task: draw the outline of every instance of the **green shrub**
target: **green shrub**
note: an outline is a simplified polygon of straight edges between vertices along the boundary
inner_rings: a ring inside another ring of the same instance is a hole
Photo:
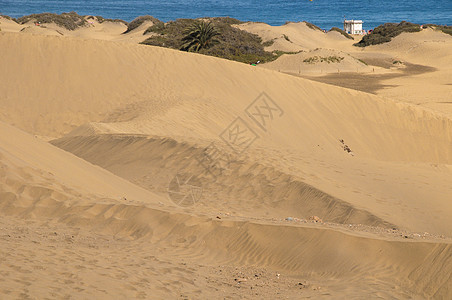
[[[272,39],[273,40],[269,40],[267,41],[262,43],[263,46],[266,47],[272,46],[274,44],[274,40]]]
[[[354,46],[363,47],[385,43],[391,41],[392,38],[397,36],[404,32],[418,32],[421,30],[420,25],[411,23],[403,21],[399,24],[393,23],[386,23],[375,28],[370,34],[363,36],[360,42],[354,44]]]
[[[16,19],[6,15],[0,14],[0,17],[4,18],[8,20],[11,20],[17,23],[17,20]]]
[[[261,61],[263,62],[273,60],[274,55],[271,53],[264,50],[264,45],[262,44],[262,40],[259,36],[231,26],[231,19],[226,20],[222,18],[213,18],[212,22],[215,26],[220,34],[217,38],[219,43],[208,49],[203,50],[201,53],[214,56],[247,63],[252,63],[257,61]]]
[[[202,49],[206,49],[210,48],[214,45],[220,43],[215,37],[219,35],[219,33],[214,26],[211,21],[199,21],[185,29],[184,36],[181,40],[185,43],[181,46],[180,50],[187,51],[191,51],[198,52]]]
[[[367,67],[368,63],[361,59],[356,59],[365,65],[366,65]]]
[[[442,26],[441,29],[441,31],[447,34],[452,35],[452,26]]]
[[[118,23],[122,23],[126,25],[128,25],[128,22],[125,21],[120,19],[112,19],[104,18],[101,16],[95,16],[95,17],[99,23],[109,22]],[[87,18],[93,17],[91,16]]]
[[[445,33],[451,35],[452,35],[452,26],[441,25],[431,24],[427,24],[423,25],[423,29],[430,28],[437,30],[440,30]]]
[[[423,29],[431,28],[436,29],[436,27],[439,25],[431,24],[423,24],[422,27],[423,25]]]
[[[289,42],[291,42],[291,41],[287,35],[283,34],[283,36],[285,39],[286,40]]]
[[[350,39],[354,40],[354,38],[346,32],[343,30],[337,27],[334,27],[329,30],[330,32],[332,31],[336,31],[340,33],[347,38]]]
[[[288,52],[279,50],[275,50],[273,51],[272,52],[273,56],[271,60],[269,61],[275,60],[281,56],[285,54],[290,55],[298,54],[299,53],[303,52],[302,50],[300,51],[292,52]]]
[[[227,17],[219,17],[215,18],[207,18],[217,30],[219,35],[215,37],[219,42],[206,49],[201,49],[198,53],[237,61],[247,63],[254,63],[258,61],[264,62],[271,61],[279,57],[278,55],[264,50],[264,45],[261,38],[257,35],[236,28],[230,25],[243,23],[238,20]],[[185,30],[200,20],[186,19],[178,19],[162,25],[152,26],[145,31],[159,33],[159,35],[150,37],[141,43],[143,44],[171,48],[180,50],[184,43],[183,39]]]
[[[159,46],[176,49],[180,49],[183,43],[182,39],[184,36],[184,31],[189,27],[193,25],[197,21],[192,19],[177,19],[177,20],[169,22],[165,24],[155,24],[147,29],[145,33],[153,32],[161,34],[158,36],[153,36],[149,38],[142,42],[142,44],[157,46]]]
[[[152,32],[153,33],[157,33],[163,35],[165,31],[165,24],[163,22],[159,22],[159,23],[154,24],[148,28],[144,31],[143,35],[145,35]]]
[[[333,56],[329,56],[325,57],[319,56],[312,56],[314,57],[310,57],[303,60],[303,62],[310,64],[321,63],[321,62],[334,63],[340,63],[344,58],[345,57]]]
[[[69,30],[74,30],[87,24],[87,22],[84,17],[79,15],[75,12],[68,13],[63,13],[59,15],[51,13],[34,14],[22,17],[17,19],[17,23],[24,24],[30,21],[33,21],[41,23],[54,23]]]
[[[213,18],[209,18],[219,23],[226,25],[237,25],[245,23],[245,22],[239,20],[234,18],[228,17],[217,17]]]
[[[143,23],[147,21],[151,21],[155,24],[159,23],[163,23],[161,21],[154,17],[147,15],[145,16],[140,16],[136,18],[128,24],[127,30],[122,34],[124,34],[128,33],[142,25]]]
[[[319,27],[313,24],[306,21],[303,21],[309,28],[315,30],[319,30],[323,32],[323,30]]]

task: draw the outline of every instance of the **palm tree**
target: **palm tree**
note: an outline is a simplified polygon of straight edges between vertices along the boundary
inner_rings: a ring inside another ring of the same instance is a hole
[[[181,39],[184,43],[181,48],[181,50],[186,51],[193,51],[197,52],[204,48],[206,49],[220,41],[213,38],[221,34],[216,30],[211,22],[198,21],[184,31],[185,36]]]

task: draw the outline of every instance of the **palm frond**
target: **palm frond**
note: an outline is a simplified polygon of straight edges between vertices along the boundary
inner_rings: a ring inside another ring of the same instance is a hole
[[[219,42],[218,40],[214,39],[214,37],[220,35],[211,22],[198,21],[194,24],[186,29],[184,33],[186,35],[182,39],[185,43],[182,45],[181,50],[188,51],[192,51],[197,52],[204,48],[208,48]]]

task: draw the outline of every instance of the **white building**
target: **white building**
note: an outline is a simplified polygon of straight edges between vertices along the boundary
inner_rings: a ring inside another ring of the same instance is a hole
[[[363,21],[361,20],[344,20],[344,31],[348,33],[349,34],[363,34],[363,30],[362,27]]]

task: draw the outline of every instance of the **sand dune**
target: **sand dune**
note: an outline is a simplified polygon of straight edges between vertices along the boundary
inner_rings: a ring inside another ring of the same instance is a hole
[[[320,51],[335,51],[344,52],[356,59],[361,59],[370,65],[366,68],[350,69],[349,65],[342,63],[326,65],[320,65],[316,68],[305,64],[300,64],[299,57],[307,54],[293,55],[285,55],[276,61],[264,66],[276,70],[304,76],[321,75],[330,72],[352,72],[348,75],[343,73],[340,80],[333,80],[318,78],[309,78],[321,81],[367,91],[367,86],[376,81],[381,81],[381,85],[374,93],[395,100],[419,105],[450,117],[452,116],[452,108],[450,100],[452,96],[452,87],[449,79],[452,75],[451,58],[452,36],[432,29],[426,29],[416,33],[404,33],[385,44],[361,48],[351,46],[359,40],[361,36],[355,36],[355,40],[347,39],[337,32],[322,33],[321,31],[309,28],[303,23],[291,23],[281,26],[272,26],[261,23],[247,23],[240,25],[241,29],[257,34],[265,41],[273,40],[275,42],[266,49],[292,52],[303,51],[308,52],[319,48]],[[422,72],[404,72],[405,63],[418,65],[426,70]],[[356,79],[355,73],[360,73],[361,80]],[[380,74],[386,74],[386,81],[384,76],[374,76]],[[353,83],[357,81],[363,81],[363,84]],[[369,77],[361,76],[365,72]]]
[[[149,37],[149,34],[144,35],[144,31],[148,28],[153,25],[153,21],[146,21],[138,27],[130,32],[126,33],[127,27],[124,23],[108,21],[100,22],[95,18],[91,18],[87,19],[88,25],[74,30],[69,30],[54,23],[41,24],[38,26],[32,22],[29,22],[25,24],[20,24],[2,17],[0,19],[2,31],[7,32],[16,32],[41,35],[58,36],[75,37],[85,39],[93,39],[132,43],[137,44]]]
[[[12,172],[18,171],[14,176],[20,178],[23,176],[35,175],[37,180],[46,178],[49,182],[54,181],[64,185],[67,184],[68,188],[83,194],[87,192],[96,194],[100,197],[104,197],[119,200],[128,194],[130,199],[144,200],[146,198],[148,203],[157,203],[163,199],[135,186],[127,181],[115,176],[101,168],[92,165],[39,139],[16,129],[1,122],[2,167],[3,166],[3,176],[13,176]],[[11,170],[6,173],[5,168]],[[45,184],[43,184],[43,190],[45,190]]]
[[[193,268],[201,261],[208,273],[218,271],[218,264],[247,265],[275,269],[283,275],[293,278],[287,292],[295,296],[300,294],[295,288],[303,277],[305,295],[319,296],[325,293],[334,294],[343,289],[337,280],[347,280],[346,290],[349,295],[376,292],[382,296],[410,297],[416,294],[442,297],[449,294],[450,279],[449,275],[451,246],[443,242],[409,242],[341,229],[303,225],[293,226],[262,221],[242,221],[230,215],[223,220],[166,211],[172,207],[163,205],[158,209],[151,207],[158,197],[22,132],[1,123],[2,194],[0,203],[2,213],[32,220],[26,225],[17,219],[8,217],[2,241],[2,253],[9,258],[5,266],[8,273],[20,269],[25,271],[35,269],[32,274],[44,276],[24,276],[19,282],[10,276],[2,278],[0,292],[5,296],[63,296],[73,293],[79,297],[94,295],[99,298],[120,297],[142,297],[162,295],[178,296],[181,291],[195,295],[202,289],[205,295],[218,295],[223,292],[232,293],[237,288],[232,285],[223,286],[222,292],[213,290],[224,280],[233,281],[234,274],[226,272],[210,282],[194,281],[206,276]],[[58,266],[49,270],[35,260],[23,265],[27,254],[35,258]],[[61,223],[50,232],[48,225],[40,225],[39,221],[47,219]],[[254,276],[253,282],[244,281],[243,287],[270,278]],[[119,200],[104,197],[117,196],[119,190],[121,195],[126,193],[129,198]],[[87,284],[88,275],[93,278],[97,291]],[[255,285],[258,295],[266,289]],[[175,280],[185,282],[182,287],[176,284]],[[58,289],[59,284],[65,284],[65,290]],[[18,293],[25,286],[29,286],[24,292]],[[33,252],[26,248],[29,242]],[[128,253],[125,258],[118,253]],[[89,259],[89,269],[84,265]],[[97,234],[87,232],[93,229]],[[424,277],[427,272],[433,276]],[[389,293],[389,288],[397,289]],[[74,246],[80,250],[74,252]]]
[[[396,100],[422,106],[449,117],[452,116],[452,107],[447,99],[451,98],[452,89],[448,79],[451,75],[450,64],[450,49],[452,41],[451,36],[438,31],[427,29],[417,33],[406,33],[397,37],[390,43],[379,46],[360,48],[351,45],[359,40],[361,36],[355,36],[355,40],[351,40],[334,31],[326,33],[316,29],[312,29],[303,23],[290,23],[280,26],[272,26],[262,23],[244,23],[236,27],[257,34],[266,42],[273,41],[272,45],[265,48],[269,51],[306,52],[318,49],[322,51],[334,51],[347,54],[340,56],[347,57],[351,56],[353,63],[344,62],[326,65],[320,64],[315,67],[300,63],[299,57],[285,55],[278,61],[267,66],[272,69],[293,74],[309,77],[315,75],[320,77],[311,79],[374,93]],[[70,31],[52,24],[45,24],[39,27],[32,24],[19,25],[12,21],[0,17],[2,32],[16,32],[46,35],[61,35],[86,39],[96,39],[131,43],[135,44],[141,42],[148,37],[143,35],[144,31],[152,22],[146,22],[136,29],[126,34],[121,34],[127,29],[125,24],[114,22],[106,22],[100,23],[90,18],[89,26]],[[405,64],[415,64],[428,71],[420,72],[404,72]],[[351,74],[342,74],[339,79],[322,78],[326,74],[338,72]],[[365,61],[370,66],[362,66],[353,59]],[[359,75],[357,80],[356,73],[368,75],[366,77]]]
[[[0,272],[0,298],[35,297],[117,298],[208,297],[252,298],[347,297],[362,298],[370,294],[386,298],[451,297],[451,217],[452,178],[452,119],[429,109],[379,96],[316,82],[267,69],[195,54],[122,42],[118,36],[122,24],[97,24],[97,29],[78,36],[56,36],[23,32],[0,32],[0,83],[0,208],[2,233],[0,251],[6,271]],[[243,24],[244,29],[261,31],[283,43],[279,34],[286,34],[301,53],[287,57],[303,60],[312,54],[320,56],[345,55],[343,66],[369,68],[355,59],[362,56],[347,52],[351,43],[337,33],[324,34],[301,23],[271,28],[264,24]],[[202,189],[202,197],[192,206],[177,206],[167,194],[171,180],[181,173],[195,175]],[[428,58],[418,58],[420,54],[397,39],[389,44],[358,51],[368,57],[381,52],[388,61],[405,51],[410,62],[437,67],[435,75],[448,74],[447,68]],[[227,140],[227,129],[238,116],[255,132],[256,140],[245,150]],[[229,155],[231,162],[213,177],[198,161],[212,142],[222,155]],[[261,101],[260,108],[266,115],[252,114],[261,95],[274,110],[267,110]],[[131,41],[142,35],[142,27],[122,37]],[[437,50],[438,60],[449,58],[446,50],[425,44]],[[283,56],[272,64],[290,65]],[[422,32],[427,39],[438,33]],[[339,46],[326,49],[331,44],[335,39]],[[412,39],[402,34],[399,39]]]
[[[383,99],[367,94],[316,83],[273,72],[215,58],[165,49],[138,45],[127,45],[101,41],[18,35],[5,33],[0,41],[6,50],[0,61],[4,71],[0,74],[2,95],[3,119],[19,127],[38,135],[60,136],[89,121],[106,120],[115,132],[151,134],[163,136],[182,136],[212,140],[261,93],[265,91],[285,112],[284,117],[273,125],[271,138],[257,140],[256,145],[280,146],[310,150],[319,144],[336,153],[339,139],[343,139],[362,157],[389,160],[447,163],[452,162],[451,135],[451,121],[416,107]],[[45,82],[58,84],[41,85]],[[30,47],[21,47],[25,43]],[[183,123],[176,122],[177,118]]]
[[[401,60],[412,62],[418,64],[432,67],[436,71],[398,79],[388,80],[384,83],[395,87],[381,90],[378,94],[405,102],[412,103],[423,106],[452,118],[452,87],[450,78],[452,78],[452,55],[450,50],[452,47],[452,36],[443,33],[438,31],[428,29],[415,34],[403,34],[397,37],[388,45],[373,46],[368,50],[381,52],[396,56]]]
[[[203,185],[203,199],[195,210],[206,212],[214,211],[229,212],[247,217],[282,218],[293,216],[308,218],[313,215],[321,216],[324,220],[343,224],[356,223],[389,227],[398,227],[420,232],[424,231],[448,235],[451,224],[449,218],[450,205],[447,201],[450,191],[450,168],[439,165],[374,162],[370,160],[362,160],[352,161],[346,157],[335,156],[335,163],[325,157],[313,154],[306,157],[283,151],[254,151],[231,165],[229,170],[212,180],[195,159],[203,151],[197,146],[166,139],[124,135],[102,135],[89,137],[69,137],[54,141],[52,143],[137,184],[156,193],[165,194],[168,184],[177,173],[191,172],[201,178]],[[276,159],[282,156],[286,159]],[[160,153],[166,153],[163,157]]]
[[[107,120],[87,128],[97,128],[89,133],[138,134],[166,137],[198,147],[204,147],[214,140],[227,149],[218,136],[238,115],[250,121],[243,111],[263,90],[284,110],[284,116],[272,124],[271,133],[254,128],[261,136],[239,159],[250,163],[267,164],[329,195],[371,212],[383,220],[411,230],[423,230],[419,223],[432,224],[431,217],[423,214],[422,207],[428,207],[427,198],[441,208],[435,225],[429,225],[429,231],[445,234],[451,223],[446,221],[450,207],[445,199],[451,194],[448,168],[437,174],[432,164],[450,164],[452,157],[451,121],[418,108],[367,94],[311,82],[286,75],[214,58],[157,48],[97,41],[84,41],[55,37],[41,37],[25,38],[21,35],[5,34],[4,40],[9,42],[9,52],[5,53],[3,65],[16,67],[3,76],[2,82],[6,82],[3,101],[4,113],[8,121],[40,135],[57,136],[86,121]],[[41,43],[55,43],[43,59],[37,59],[37,53],[19,45],[25,42],[41,48]],[[406,181],[420,180],[432,189],[413,188],[398,179],[400,167],[408,174]],[[29,89],[12,89],[12,82],[16,82],[28,66],[33,66],[21,83]],[[418,215],[403,209],[407,204],[418,203]],[[354,157],[347,154],[341,147],[340,138],[353,150]],[[37,83],[41,81],[61,83],[42,90]],[[71,71],[63,73],[49,72],[49,64]],[[367,179],[373,193],[357,190]],[[395,180],[372,184],[381,175]],[[83,155],[76,141],[75,148],[65,148]],[[21,103],[27,103],[25,111],[14,110]],[[361,180],[363,170],[375,175]],[[390,216],[394,208],[405,217]],[[18,53],[25,51],[20,62],[14,63]],[[388,167],[390,161],[399,161],[399,167]],[[279,158],[288,155],[292,157],[285,162]],[[425,172],[432,173],[432,177],[422,178]],[[177,168],[171,168],[172,177],[177,173]],[[127,64],[121,57],[128,57]],[[332,168],[338,172],[326,171]]]
[[[257,23],[249,22],[235,26],[238,28],[258,35],[262,38],[264,42],[273,41],[273,44],[265,49],[270,51],[277,50],[290,52],[314,50],[318,48],[328,48],[341,46],[344,47],[350,47],[350,42],[338,32],[331,32],[325,33],[322,31],[308,27],[305,22],[295,23],[290,23],[280,26],[273,26],[263,23]]]
[[[298,75],[302,74],[317,74],[334,73],[347,72],[368,73],[374,71],[375,67],[367,65],[361,61],[347,53],[341,51],[326,49],[317,49],[306,52],[302,52],[297,54],[284,54],[278,59],[272,62],[263,65],[263,67],[281,72],[290,73]]]
[[[4,32],[18,32],[24,27],[20,25],[12,20],[10,20],[4,17],[0,16],[0,29]]]
[[[71,137],[53,141],[52,143],[129,180],[145,188],[165,195],[170,180],[178,172],[191,172],[196,174],[203,183],[203,193],[205,200],[202,207],[196,208],[198,212],[208,213],[215,209],[226,212],[230,212],[251,218],[259,216],[265,218],[283,218],[290,215],[303,216],[307,218],[313,215],[321,215],[323,220],[343,224],[347,223],[362,224],[391,228],[397,226],[389,223],[365,211],[358,209],[307,184],[293,176],[284,173],[274,168],[245,161],[232,166],[233,174],[228,176],[224,175],[219,175],[213,183],[201,166],[197,166],[195,157],[201,154],[201,149],[174,140],[125,135],[98,135],[90,137]],[[161,153],[165,153],[165,159],[159,160]],[[135,157],[124,158],[135,152]]]

